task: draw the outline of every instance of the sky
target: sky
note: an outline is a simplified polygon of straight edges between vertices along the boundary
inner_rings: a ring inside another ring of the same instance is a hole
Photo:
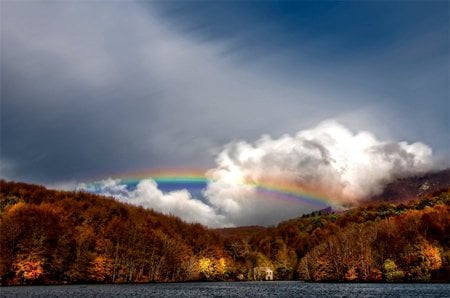
[[[1,1],[0,55],[1,111],[0,175],[2,179],[38,183],[54,188],[81,189],[114,196],[120,199],[210,226],[265,225],[331,205],[339,206],[358,202],[379,192],[392,179],[450,166],[449,27],[449,3],[445,1],[306,1],[182,1]],[[158,174],[180,178],[177,183],[157,178]],[[205,179],[194,183],[187,178],[203,173]]]

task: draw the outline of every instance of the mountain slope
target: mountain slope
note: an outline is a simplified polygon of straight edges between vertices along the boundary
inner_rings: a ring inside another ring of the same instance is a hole
[[[438,172],[428,173],[421,176],[415,176],[398,179],[388,184],[380,195],[374,197],[369,201],[382,201],[389,202],[394,201],[398,202],[404,200],[415,199],[428,194],[432,194],[447,189],[450,185],[450,169],[446,169]]]
[[[100,283],[141,282],[161,282],[196,280],[252,280],[254,267],[270,267],[274,272],[275,280],[299,279],[311,281],[450,281],[450,189],[407,202],[379,202],[338,213],[317,212],[283,222],[275,227],[246,227],[212,230],[197,224],[188,224],[175,217],[119,202],[113,199],[87,193],[48,190],[40,186],[19,183],[0,181],[0,280],[2,285],[92,282]]]
[[[204,277],[205,272],[198,270],[195,263],[205,257],[212,265],[222,259],[226,262],[226,254],[222,248],[222,241],[219,235],[198,224],[188,224],[173,216],[167,216],[157,212],[122,203],[113,199],[82,192],[71,192],[48,190],[41,186],[10,182],[0,181],[0,210],[1,214],[0,237],[0,273],[2,283],[12,284],[35,283],[96,282],[132,282],[197,280]],[[209,273],[208,278],[214,279],[221,277]]]

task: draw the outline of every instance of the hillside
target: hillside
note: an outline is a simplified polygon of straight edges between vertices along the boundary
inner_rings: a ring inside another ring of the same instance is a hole
[[[425,174],[420,176],[404,177],[406,178],[397,179],[386,186],[381,194],[371,198],[371,201],[375,200],[378,201],[394,201],[396,202],[418,198],[424,195],[439,192],[446,189],[450,186],[450,169]]]
[[[260,226],[242,226],[244,227],[223,228],[219,228],[213,229],[213,231],[219,234],[226,239],[241,239],[250,237],[260,232],[264,232],[267,228]]]
[[[197,224],[187,224],[177,218],[119,202],[113,199],[82,192],[69,192],[48,190],[40,186],[1,181],[0,207],[1,217],[0,235],[1,255],[0,272],[2,283],[11,284],[35,283],[100,282],[180,281],[204,278],[194,265],[203,258],[216,261],[225,260],[226,254],[222,249],[221,238],[216,234]]]
[[[450,188],[408,202],[394,203],[383,202],[357,208],[341,213],[316,213],[285,221],[274,227],[243,227],[232,229],[211,230],[197,224],[188,224],[175,217],[119,202],[113,199],[82,192],[71,192],[48,190],[43,187],[21,183],[0,181],[0,273],[2,285],[15,284],[44,284],[85,282],[108,283],[137,282],[161,282],[199,280],[253,280],[253,268],[262,266],[272,268],[276,280],[298,279],[309,281],[409,281],[450,281]]]
[[[397,179],[386,185],[382,193],[372,197],[366,201],[362,202],[360,206],[365,206],[369,207],[375,204],[392,203],[400,204],[423,197],[444,192],[450,187],[450,168],[441,171],[433,172],[418,176],[413,176]],[[215,229],[220,235],[226,238],[244,238],[250,235],[259,233],[264,230],[264,227],[258,226],[248,226],[244,227]],[[312,216],[320,214],[324,215],[336,212],[330,206],[324,209],[313,212],[308,216]]]

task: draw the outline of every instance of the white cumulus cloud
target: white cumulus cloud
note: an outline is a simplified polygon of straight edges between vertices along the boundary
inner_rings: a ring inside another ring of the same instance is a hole
[[[336,204],[354,203],[380,193],[385,185],[393,179],[427,171],[432,168],[432,149],[423,143],[389,142],[378,140],[372,133],[364,131],[355,133],[335,121],[325,121],[314,128],[300,131],[294,136],[284,135],[277,139],[267,136],[263,136],[253,144],[245,141],[236,141],[225,146],[216,159],[217,167],[207,172],[212,182],[204,192],[212,205],[219,209],[236,223],[242,224],[261,223],[274,223],[282,219],[299,214],[299,210],[291,205],[275,200],[262,199],[253,185],[264,185],[268,181],[274,183],[288,183],[331,199]]]
[[[298,216],[325,207],[324,203],[314,198],[312,203],[301,199],[295,200],[275,191],[264,192],[264,187],[270,185],[276,189],[282,190],[287,186],[313,193],[319,198],[328,198],[328,204],[333,205],[354,204],[380,193],[385,185],[394,179],[432,170],[432,149],[423,143],[414,143],[381,141],[368,131],[354,132],[335,121],[326,121],[313,128],[299,131],[294,135],[284,135],[276,139],[266,135],[252,143],[242,140],[226,144],[216,157],[216,167],[207,171],[206,175],[210,180],[204,192],[203,200],[195,198],[186,190],[163,193],[152,179],[141,180],[135,189],[130,190],[118,180],[110,179],[89,185],[81,184],[80,188],[94,192],[113,196],[122,201],[154,209],[167,214],[174,214],[189,222],[198,222],[212,227],[250,225],[257,224],[264,225],[275,224],[281,220]]]
[[[119,200],[128,203],[153,209],[160,212],[177,216],[188,222],[195,222],[210,226],[229,226],[230,224],[224,216],[216,213],[214,208],[192,197],[190,193],[186,190],[181,190],[164,193],[158,188],[157,184],[154,180],[150,179],[141,180],[138,184],[135,189],[129,190],[126,184],[121,183],[120,179],[113,179],[109,178],[92,184],[80,184],[78,188],[84,190],[100,194],[114,197]]]

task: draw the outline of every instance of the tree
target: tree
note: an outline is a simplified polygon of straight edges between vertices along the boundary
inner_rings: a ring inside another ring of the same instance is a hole
[[[349,281],[353,281],[357,280],[358,276],[357,273],[356,268],[352,266],[353,267],[350,267],[347,271],[345,275],[345,280]]]
[[[213,277],[214,271],[214,267],[213,263],[211,259],[206,257],[203,257],[198,260],[198,269],[202,278],[203,279],[208,280]]]
[[[406,251],[404,255],[405,260],[405,264],[408,269],[407,276],[409,280],[415,281],[428,282],[431,278],[431,272],[440,269],[442,262],[439,247],[432,245],[426,240],[422,238],[419,238],[416,244],[407,246]]]
[[[102,256],[97,256],[92,262],[90,267],[89,268],[89,275],[92,280],[98,282],[102,282],[107,280],[111,280],[112,276],[113,262],[114,261],[109,258]]]
[[[76,227],[75,242],[75,251],[74,260],[69,269],[67,274],[69,278],[73,281],[85,281],[89,280],[92,265],[96,257],[94,250],[95,244],[95,236],[94,232],[90,226],[86,225]]]
[[[44,273],[43,265],[44,261],[37,256],[31,255],[28,256],[20,255],[16,260],[13,265],[14,270],[17,278],[18,278],[21,285],[25,283],[32,283],[42,277]]]
[[[401,281],[404,277],[405,274],[404,271],[398,268],[394,260],[390,259],[386,259],[383,265],[383,269],[386,282],[396,282]]]
[[[226,277],[227,269],[227,263],[225,258],[223,257],[221,257],[214,262],[214,270],[216,274],[219,278],[223,278]]]

